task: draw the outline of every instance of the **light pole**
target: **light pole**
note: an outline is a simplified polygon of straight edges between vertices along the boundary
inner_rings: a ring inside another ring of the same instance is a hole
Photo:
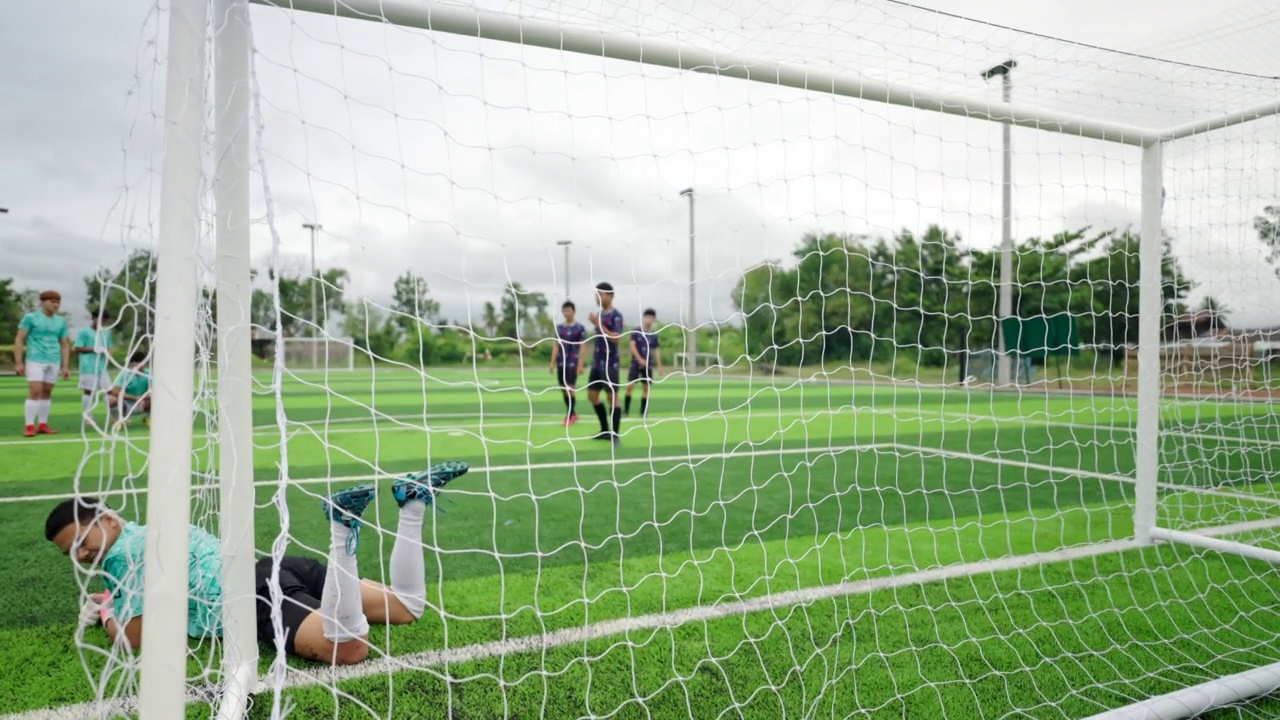
[[[689,211],[688,215],[689,227],[689,307],[688,311],[689,327],[689,355],[686,361],[688,367],[696,372],[697,365],[697,341],[696,298],[695,286],[696,276],[694,191],[691,187],[680,191],[680,196],[687,196],[689,200]]]
[[[998,320],[997,324],[999,343],[997,383],[1006,387],[1011,381],[1012,358],[1008,354],[1004,329],[1004,320],[1013,316],[1012,296],[1013,248],[1011,221],[1011,124],[1006,120],[1003,125],[1002,176],[1002,229]],[[985,81],[1000,75],[1002,82],[1002,100],[1007,105],[1011,100],[1011,72],[1016,66],[1016,60],[1010,59],[983,72],[982,76]]]
[[[573,242],[569,240],[558,240],[556,244],[564,248],[564,299],[568,301],[570,294],[569,263],[569,248]]]
[[[313,338],[312,351],[312,369],[318,368],[318,340],[315,340],[319,327],[320,320],[317,310],[317,303],[316,288],[318,281],[315,256],[317,235],[322,226],[314,223],[305,223],[301,226],[310,231],[311,257],[311,271],[312,279],[310,285],[310,293],[311,315],[313,323],[312,334]]]

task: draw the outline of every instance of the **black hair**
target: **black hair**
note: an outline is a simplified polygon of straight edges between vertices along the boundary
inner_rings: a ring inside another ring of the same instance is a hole
[[[129,363],[142,363],[146,361],[148,356],[146,352],[142,351],[136,351],[130,355]]]
[[[613,293],[613,287],[610,283],[606,282],[601,282],[596,285],[596,290],[603,292]]]
[[[103,320],[110,320],[114,317],[109,309],[103,308],[90,308],[90,314],[94,319],[99,318]]]
[[[566,300],[561,307],[562,310],[567,308],[572,309],[576,312],[576,306],[571,300]]]
[[[656,317],[656,311],[652,308],[646,308],[643,313],[643,317]]]
[[[56,505],[47,517],[45,529],[46,540],[52,541],[64,528],[76,522],[83,523],[91,522],[108,509],[97,497],[84,496],[65,500]]]

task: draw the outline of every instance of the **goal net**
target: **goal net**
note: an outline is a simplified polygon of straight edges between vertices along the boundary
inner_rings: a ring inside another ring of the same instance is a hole
[[[147,500],[146,613],[161,639],[134,663],[92,626],[76,642],[93,683],[67,691],[86,707],[137,707],[158,717],[182,704],[225,716],[750,717],[828,716],[995,717],[1184,716],[1227,705],[1246,718],[1274,716],[1280,679],[1280,498],[1275,376],[1277,176],[1277,84],[1227,53],[1210,63],[1180,33],[1197,22],[1227,42],[1266,7],[1246,2],[1216,19],[1188,18],[1134,48],[1112,50],[980,22],[891,0],[734,6],[582,2],[484,3],[299,0],[278,4],[173,0],[168,60],[167,142],[156,240],[158,292],[131,302],[156,316],[156,329],[131,326],[159,359],[150,446],[130,434],[90,440],[75,489]],[[186,545],[199,529],[221,538],[224,625],[217,640],[187,638]],[[321,509],[366,483],[377,489],[354,534]],[[395,495],[396,480],[435,468],[428,509]],[[149,484],[132,468],[103,456],[146,460]]]

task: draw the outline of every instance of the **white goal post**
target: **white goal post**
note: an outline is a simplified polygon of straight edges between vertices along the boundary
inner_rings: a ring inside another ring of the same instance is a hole
[[[152,452],[149,461],[144,630],[148,648],[142,655],[139,713],[142,720],[182,717],[187,699],[186,670],[187,536],[191,510],[192,374],[196,304],[192,291],[200,218],[203,119],[206,111],[206,21],[214,27],[213,92],[215,118],[218,332],[218,394],[222,536],[225,556],[224,667],[219,718],[242,717],[248,696],[257,690],[258,651],[254,621],[253,518],[254,513],[249,317],[251,302],[248,218],[252,128],[248,0],[173,0],[169,6],[164,156],[158,249]],[[708,51],[698,47],[444,5],[388,0],[294,0],[265,4],[298,11],[391,24],[659,66],[999,122],[1142,148],[1141,288],[1161,286],[1163,151],[1167,143],[1280,113],[1280,101],[1162,130],[1126,125],[903,86],[846,73]],[[1141,292],[1134,537],[1140,543],[1181,543],[1280,563],[1280,552],[1157,526],[1161,386],[1160,347],[1162,302],[1158,292]],[[1107,713],[1106,717],[1179,717],[1280,689],[1279,662]]]

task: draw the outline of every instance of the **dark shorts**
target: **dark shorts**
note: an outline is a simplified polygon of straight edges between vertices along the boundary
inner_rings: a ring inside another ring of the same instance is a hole
[[[559,386],[572,388],[576,386],[578,375],[577,366],[565,367],[557,367],[556,375]]]
[[[286,556],[280,559],[279,579],[282,623],[285,636],[285,651],[290,654],[296,654],[295,640],[297,633],[303,622],[311,613],[319,609],[327,570],[324,564],[314,559],[294,556]],[[255,568],[256,578],[255,593],[257,597],[257,632],[260,642],[273,644],[275,640],[271,615],[272,607],[271,589],[272,557],[265,557],[257,561]]]
[[[652,368],[647,366],[642,367],[633,363],[630,367],[628,377],[628,384],[639,382],[646,384],[652,384]]]
[[[620,386],[620,370],[619,365],[613,364],[606,367],[605,366],[593,365],[590,372],[588,387],[589,389],[614,391]]]

